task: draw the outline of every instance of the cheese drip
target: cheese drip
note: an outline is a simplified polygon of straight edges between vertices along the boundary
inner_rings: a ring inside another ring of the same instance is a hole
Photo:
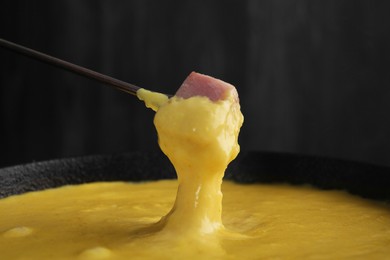
[[[168,157],[173,164],[177,172],[179,185],[176,199],[173,209],[159,223],[161,229],[182,234],[190,234],[195,237],[201,234],[209,234],[224,228],[221,220],[222,208],[222,200],[221,185],[224,172],[228,165],[239,153],[238,134],[243,121],[243,117],[240,111],[239,103],[235,101],[234,94],[230,91],[231,95],[224,100],[213,102],[206,97],[197,96],[186,99],[175,97],[158,109],[154,121],[158,134],[160,148]],[[185,219],[185,225],[182,224]]]
[[[167,102],[169,98],[168,97],[167,95],[160,93],[151,91],[141,88],[136,92],[138,99],[144,101],[146,107],[150,108],[155,111],[157,111],[159,107]]]

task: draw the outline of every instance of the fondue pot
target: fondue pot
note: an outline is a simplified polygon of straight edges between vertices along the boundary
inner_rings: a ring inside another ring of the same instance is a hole
[[[322,189],[339,189],[346,190],[353,194],[372,199],[384,201],[390,201],[390,168],[368,164],[329,158],[281,153],[257,152],[243,152],[229,165],[224,178],[241,183],[289,183],[294,185],[309,184]],[[41,190],[66,185],[102,181],[145,181],[175,178],[176,174],[173,167],[167,158],[160,152],[155,153],[134,152],[123,154],[90,156],[37,162],[0,169],[0,198],[31,191]]]

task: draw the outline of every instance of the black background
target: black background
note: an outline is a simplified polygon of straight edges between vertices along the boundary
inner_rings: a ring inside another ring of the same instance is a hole
[[[52,1],[2,0],[0,6],[0,37],[10,40],[149,89],[166,93],[174,93],[188,74],[193,70],[222,79],[235,85],[239,92],[245,121],[240,136],[241,150],[258,150],[299,153],[335,157],[375,163],[390,166],[390,1],[344,0],[294,0],[166,1],[134,0],[98,1],[60,0]],[[107,154],[138,150],[158,150],[157,138],[152,121],[154,112],[145,108],[136,98],[97,83],[0,49],[0,166],[4,166],[41,160],[90,154]]]

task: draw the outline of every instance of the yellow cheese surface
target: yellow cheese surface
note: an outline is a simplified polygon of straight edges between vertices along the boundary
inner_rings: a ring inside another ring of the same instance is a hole
[[[317,258],[338,259],[343,258],[380,259],[390,256],[390,210],[388,206],[354,197],[342,192],[317,190],[305,187],[253,185],[239,185],[228,182],[223,183],[224,200],[222,205],[221,185],[224,172],[229,162],[235,158],[239,152],[238,135],[243,120],[236,92],[233,88],[222,101],[212,102],[206,97],[199,96],[186,99],[175,97],[170,99],[142,92],[142,99],[157,111],[154,122],[158,133],[160,147],[174,165],[178,176],[178,181],[162,181],[146,183],[101,183],[73,186],[9,197],[0,201],[0,259],[242,259]]]
[[[169,212],[175,200],[178,183],[174,180],[145,183],[99,183],[65,187],[39,192],[33,192],[0,200],[0,259],[195,259],[335,259],[386,259],[390,254],[390,207],[382,204],[356,197],[340,191],[322,191],[308,187],[300,187],[284,185],[240,185],[225,181],[222,186],[223,197],[223,221],[226,231],[200,236],[198,241],[177,232],[165,233],[154,233],[149,230],[161,217]],[[177,224],[185,228],[190,224],[184,215]]]

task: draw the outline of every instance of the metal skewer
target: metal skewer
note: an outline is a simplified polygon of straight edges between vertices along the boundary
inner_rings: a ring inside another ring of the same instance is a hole
[[[136,95],[137,90],[141,88],[134,85],[111,77],[94,71],[54,57],[40,52],[20,45],[14,43],[0,38],[0,46],[8,49],[15,52],[29,57],[51,65],[61,68],[88,78],[93,79],[116,88],[117,89],[133,95]]]

